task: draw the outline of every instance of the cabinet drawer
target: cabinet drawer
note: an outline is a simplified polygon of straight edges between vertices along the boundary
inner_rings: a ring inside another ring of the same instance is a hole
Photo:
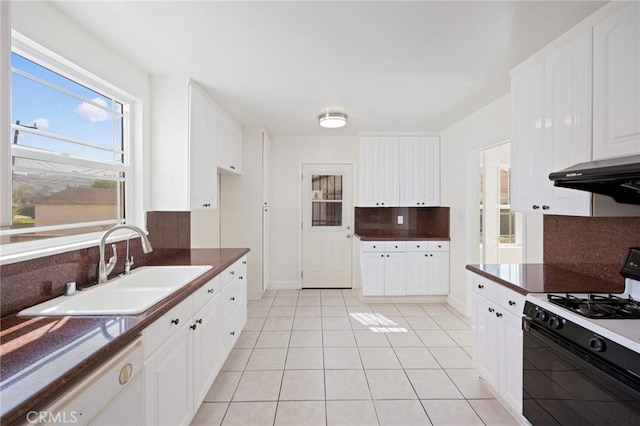
[[[185,325],[192,315],[193,303],[190,296],[176,306],[145,329],[142,333],[143,348],[145,359],[150,355],[168,339]]]
[[[497,292],[497,303],[508,312],[509,312],[519,317],[522,315],[524,307],[525,296],[518,293],[502,285],[498,285]]]
[[[483,277],[481,277],[473,273],[471,281],[472,285],[472,290],[477,293],[490,300],[495,302],[497,295],[497,288],[499,285]]]
[[[382,242],[362,242],[361,249],[362,252],[383,252],[384,250],[384,243]]]
[[[384,243],[384,251],[387,252],[406,252],[407,248],[407,243],[404,241],[397,241],[393,242],[389,241]]]
[[[429,241],[429,251],[449,251],[449,241]]]
[[[221,289],[221,280],[220,276],[216,276],[211,280],[194,292],[191,297],[193,302],[193,311],[194,313],[201,309],[202,307],[220,293]]]
[[[429,251],[429,242],[427,241],[410,241],[406,243],[406,251],[409,252],[424,252]]]
[[[248,257],[244,256],[233,264],[227,268],[220,274],[222,281],[221,283],[222,287],[227,285],[236,277],[240,275],[246,270],[247,258]]]

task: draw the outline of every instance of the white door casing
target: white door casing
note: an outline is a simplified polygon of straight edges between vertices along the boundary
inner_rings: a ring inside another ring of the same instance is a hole
[[[352,164],[302,164],[302,269],[301,274],[302,288],[352,288],[352,280]]]

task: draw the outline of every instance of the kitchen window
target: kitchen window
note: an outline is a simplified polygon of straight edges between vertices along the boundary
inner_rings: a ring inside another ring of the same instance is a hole
[[[15,34],[11,58],[11,133],[9,139],[2,142],[9,144],[9,155],[3,161],[3,177],[8,176],[9,184],[4,184],[2,190],[10,192],[10,198],[5,193],[2,199],[11,201],[2,207],[2,227],[0,231],[0,242],[3,254],[26,251],[73,241],[94,240],[98,234],[116,224],[126,222],[132,197],[131,142],[130,119],[133,102],[116,88],[52,53]]]

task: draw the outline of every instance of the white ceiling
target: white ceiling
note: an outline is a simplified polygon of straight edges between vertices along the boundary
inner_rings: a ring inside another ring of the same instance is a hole
[[[497,1],[329,2],[160,1],[55,1],[60,9],[114,49],[152,75],[191,77],[204,85],[216,101],[245,127],[266,127],[273,135],[354,135],[361,131],[414,131],[437,132],[509,91],[509,70],[602,6],[605,2],[583,1]],[[317,115],[328,108],[341,110],[349,114],[349,123],[344,129],[321,129],[317,124]]]

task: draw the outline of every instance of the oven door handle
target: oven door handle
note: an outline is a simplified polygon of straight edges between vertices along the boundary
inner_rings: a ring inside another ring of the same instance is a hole
[[[573,358],[588,364],[597,372],[605,378],[615,381],[618,385],[623,387],[640,399],[640,378],[631,372],[621,369],[602,359],[596,355],[562,337],[558,336],[535,323],[533,320],[525,316],[522,325],[523,332],[529,334],[531,338],[541,341],[544,345],[562,353],[565,358]]]

